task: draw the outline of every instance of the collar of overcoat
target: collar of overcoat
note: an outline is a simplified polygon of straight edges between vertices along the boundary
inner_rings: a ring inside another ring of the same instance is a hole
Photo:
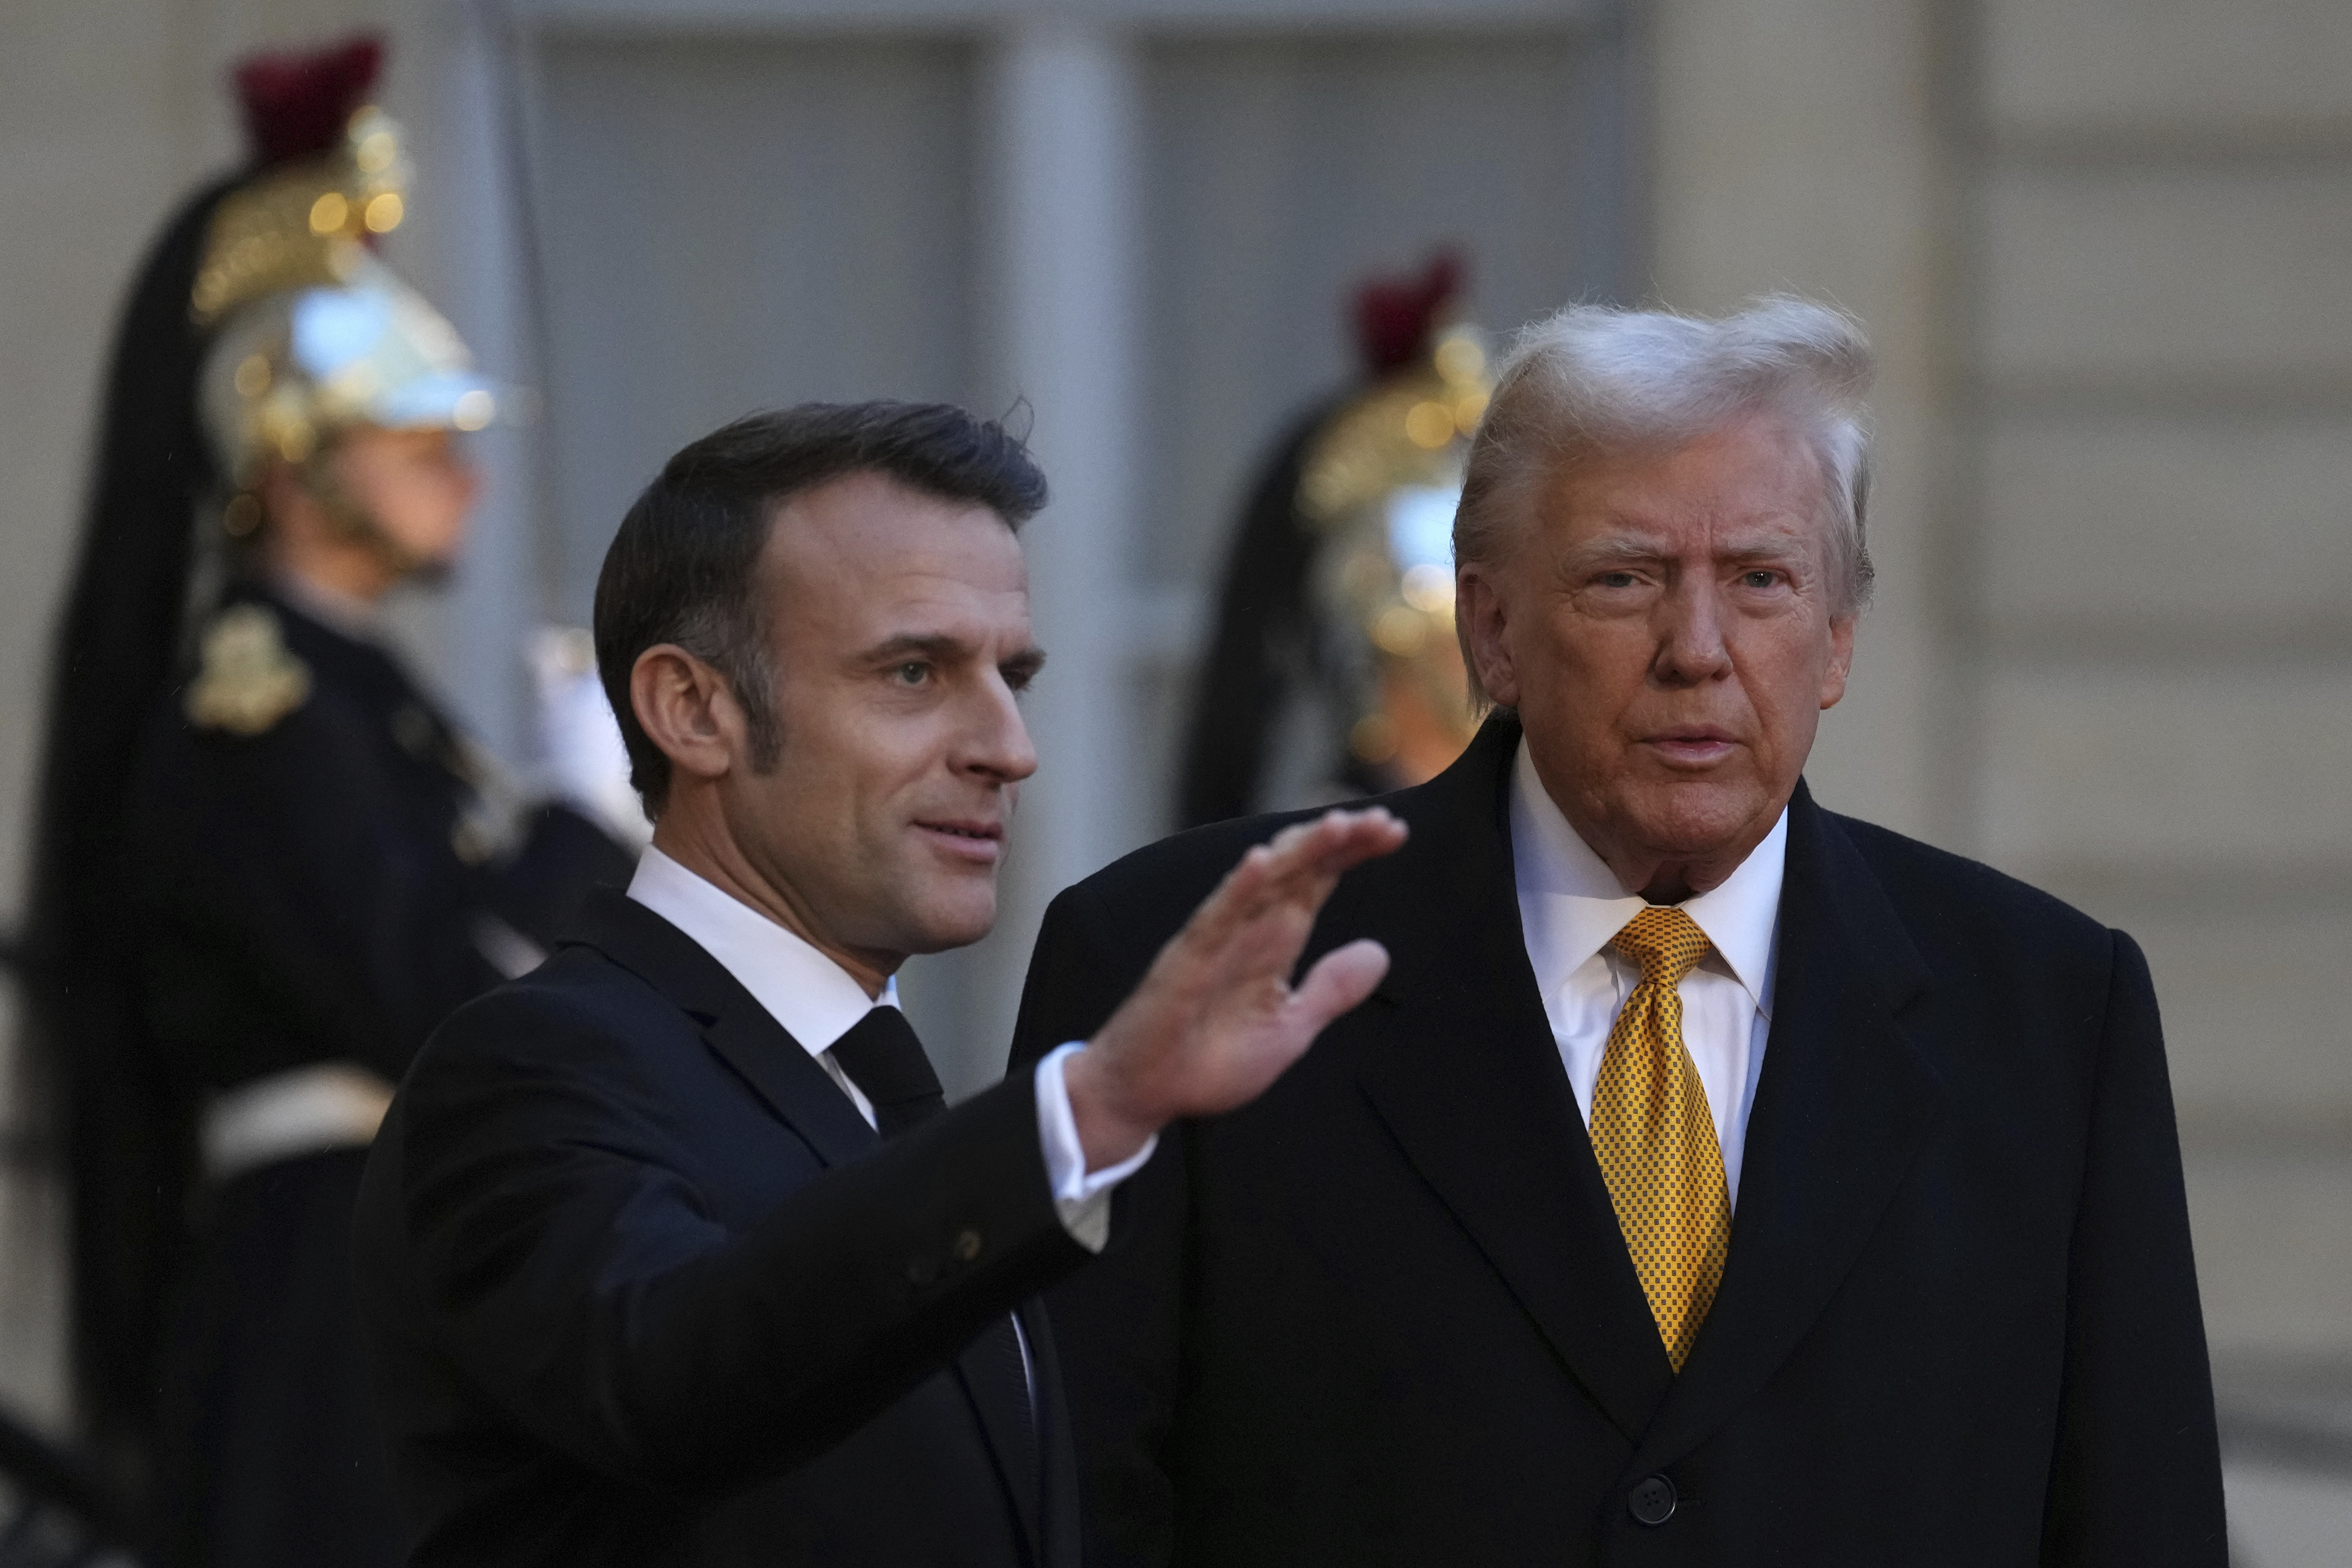
[[[612,889],[593,889],[567,941],[594,949],[659,992],[695,1023],[707,1045],[774,1114],[799,1134],[826,1167],[835,1166],[880,1148],[882,1140],[814,1058],[714,956],[660,915]],[[952,1368],[986,1435],[999,1475],[1026,1533],[1033,1560],[1039,1550],[1040,1484],[1021,1425],[1020,1390],[1008,1384],[983,1336],[961,1352]],[[1045,1336],[1034,1302],[1017,1309],[1034,1357]]]
[[[1524,952],[1508,838],[1507,781],[1521,733],[1512,719],[1498,715],[1447,773],[1390,802],[1413,830],[1408,852],[1362,872],[1363,893],[1316,943],[1318,950],[1368,933],[1389,942],[1393,964],[1368,1016],[1359,1083],[1419,1172],[1468,1232],[1580,1384],[1635,1449],[1633,1468],[1652,1471],[1689,1452],[1766,1383],[1822,1310],[1879,1221],[1942,1097],[1937,1075],[1904,1032],[1901,1016],[1925,992],[1928,972],[1880,886],[1843,831],[1800,783],[1792,798],[1780,921],[1776,1005],[1747,1147],[1725,1279],[1683,1374],[1673,1373],[1643,1295]]]

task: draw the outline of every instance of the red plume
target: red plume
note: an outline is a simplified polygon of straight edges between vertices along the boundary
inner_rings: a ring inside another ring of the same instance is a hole
[[[341,142],[352,114],[367,101],[382,64],[383,42],[375,34],[360,34],[341,44],[310,52],[262,53],[247,58],[235,69],[235,81],[254,168],[267,168],[321,154]]]
[[[1360,287],[1354,298],[1354,318],[1358,350],[1367,374],[1377,378],[1391,373],[1415,360],[1428,346],[1444,310],[1460,293],[1466,267],[1459,251],[1449,247],[1436,252],[1418,277],[1408,275],[1371,279]]]

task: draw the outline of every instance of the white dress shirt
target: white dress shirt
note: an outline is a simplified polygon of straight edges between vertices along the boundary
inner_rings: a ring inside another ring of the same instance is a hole
[[[858,981],[814,946],[661,852],[650,847],[642,855],[627,896],[671,922],[719,963],[824,1070],[871,1126],[877,1121],[871,1104],[832,1056],[829,1048],[876,1007],[898,1005],[894,977],[877,997],[869,997]],[[1144,1163],[1156,1147],[1156,1137],[1129,1161],[1088,1173],[1062,1073],[1066,1059],[1081,1044],[1065,1045],[1039,1062],[1034,1081],[1048,1183],[1064,1226],[1078,1243],[1098,1253],[1108,1238],[1110,1191]]]
[[[1553,1034],[1589,1128],[1594,1088],[1615,1018],[1640,976],[1639,966],[1610,948],[1612,938],[1646,906],[1641,895],[1626,893],[1604,861],[1580,838],[1543,787],[1522,741],[1510,785],[1510,826],[1523,938]],[[1769,834],[1723,883],[1680,906],[1706,936],[1713,949],[1680,984],[1684,1040],[1705,1089],[1718,1139],[1729,1197],[1737,1205],[1747,1124],[1764,1057],[1772,1005],[1778,911],[1785,866],[1786,809]]]

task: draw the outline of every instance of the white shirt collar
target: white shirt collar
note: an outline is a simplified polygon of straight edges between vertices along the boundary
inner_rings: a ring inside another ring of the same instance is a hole
[[[671,922],[716,959],[812,1057],[819,1057],[877,1005],[898,1006],[895,977],[887,981],[879,998],[869,998],[861,984],[833,960],[805,940],[650,846],[643,854],[628,889],[628,897]]]
[[[1525,933],[1530,955],[1538,955],[1538,982],[1549,995],[1555,984],[1601,951],[1646,904],[1638,894],[1627,894],[1602,859],[1581,838],[1544,788],[1522,740],[1512,774],[1510,806],[1514,863],[1521,908],[1532,928]],[[1769,1018],[1770,962],[1785,865],[1787,815],[1786,807],[1769,833],[1724,882],[1680,906],[1706,935],[1717,955]]]

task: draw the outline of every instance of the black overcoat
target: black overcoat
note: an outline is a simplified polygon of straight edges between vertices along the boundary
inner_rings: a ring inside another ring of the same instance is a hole
[[[1674,1375],[1646,1308],[1526,959],[1513,884],[1505,792],[1519,732],[1498,717],[1448,773],[1386,801],[1412,828],[1404,849],[1347,878],[1323,914],[1308,955],[1364,935],[1387,943],[1394,963],[1380,990],[1252,1107],[1167,1134],[1152,1163],[1120,1189],[1111,1248],[1050,1297],[1074,1390],[1095,1565],[1652,1564],[2219,1566],[2226,1560],[2211,1395],[2158,1013],[2145,963],[2132,941],[1992,870],[1818,807],[1801,785],[1790,807],[1776,998],[1721,1290],[1683,1374]],[[1015,1064],[1095,1028],[1212,883],[1280,818],[1204,828],[1139,852],[1064,893],[1050,909],[1028,979]]]
[[[362,1310],[379,1373],[395,1481],[417,1537],[411,1563],[559,1567],[759,1564],[781,1568],[1076,1568],[1076,1468],[1052,1338],[1034,1306],[1022,1307],[1042,1418],[1034,1456],[982,1330],[1090,1256],[1067,1235],[1051,1201],[1030,1081],[1003,1084],[884,1144],[822,1068],[715,959],[664,919],[614,893],[593,895],[577,936],[541,969],[459,1010],[432,1038],[404,1083],[371,1153],[355,1235]]]

